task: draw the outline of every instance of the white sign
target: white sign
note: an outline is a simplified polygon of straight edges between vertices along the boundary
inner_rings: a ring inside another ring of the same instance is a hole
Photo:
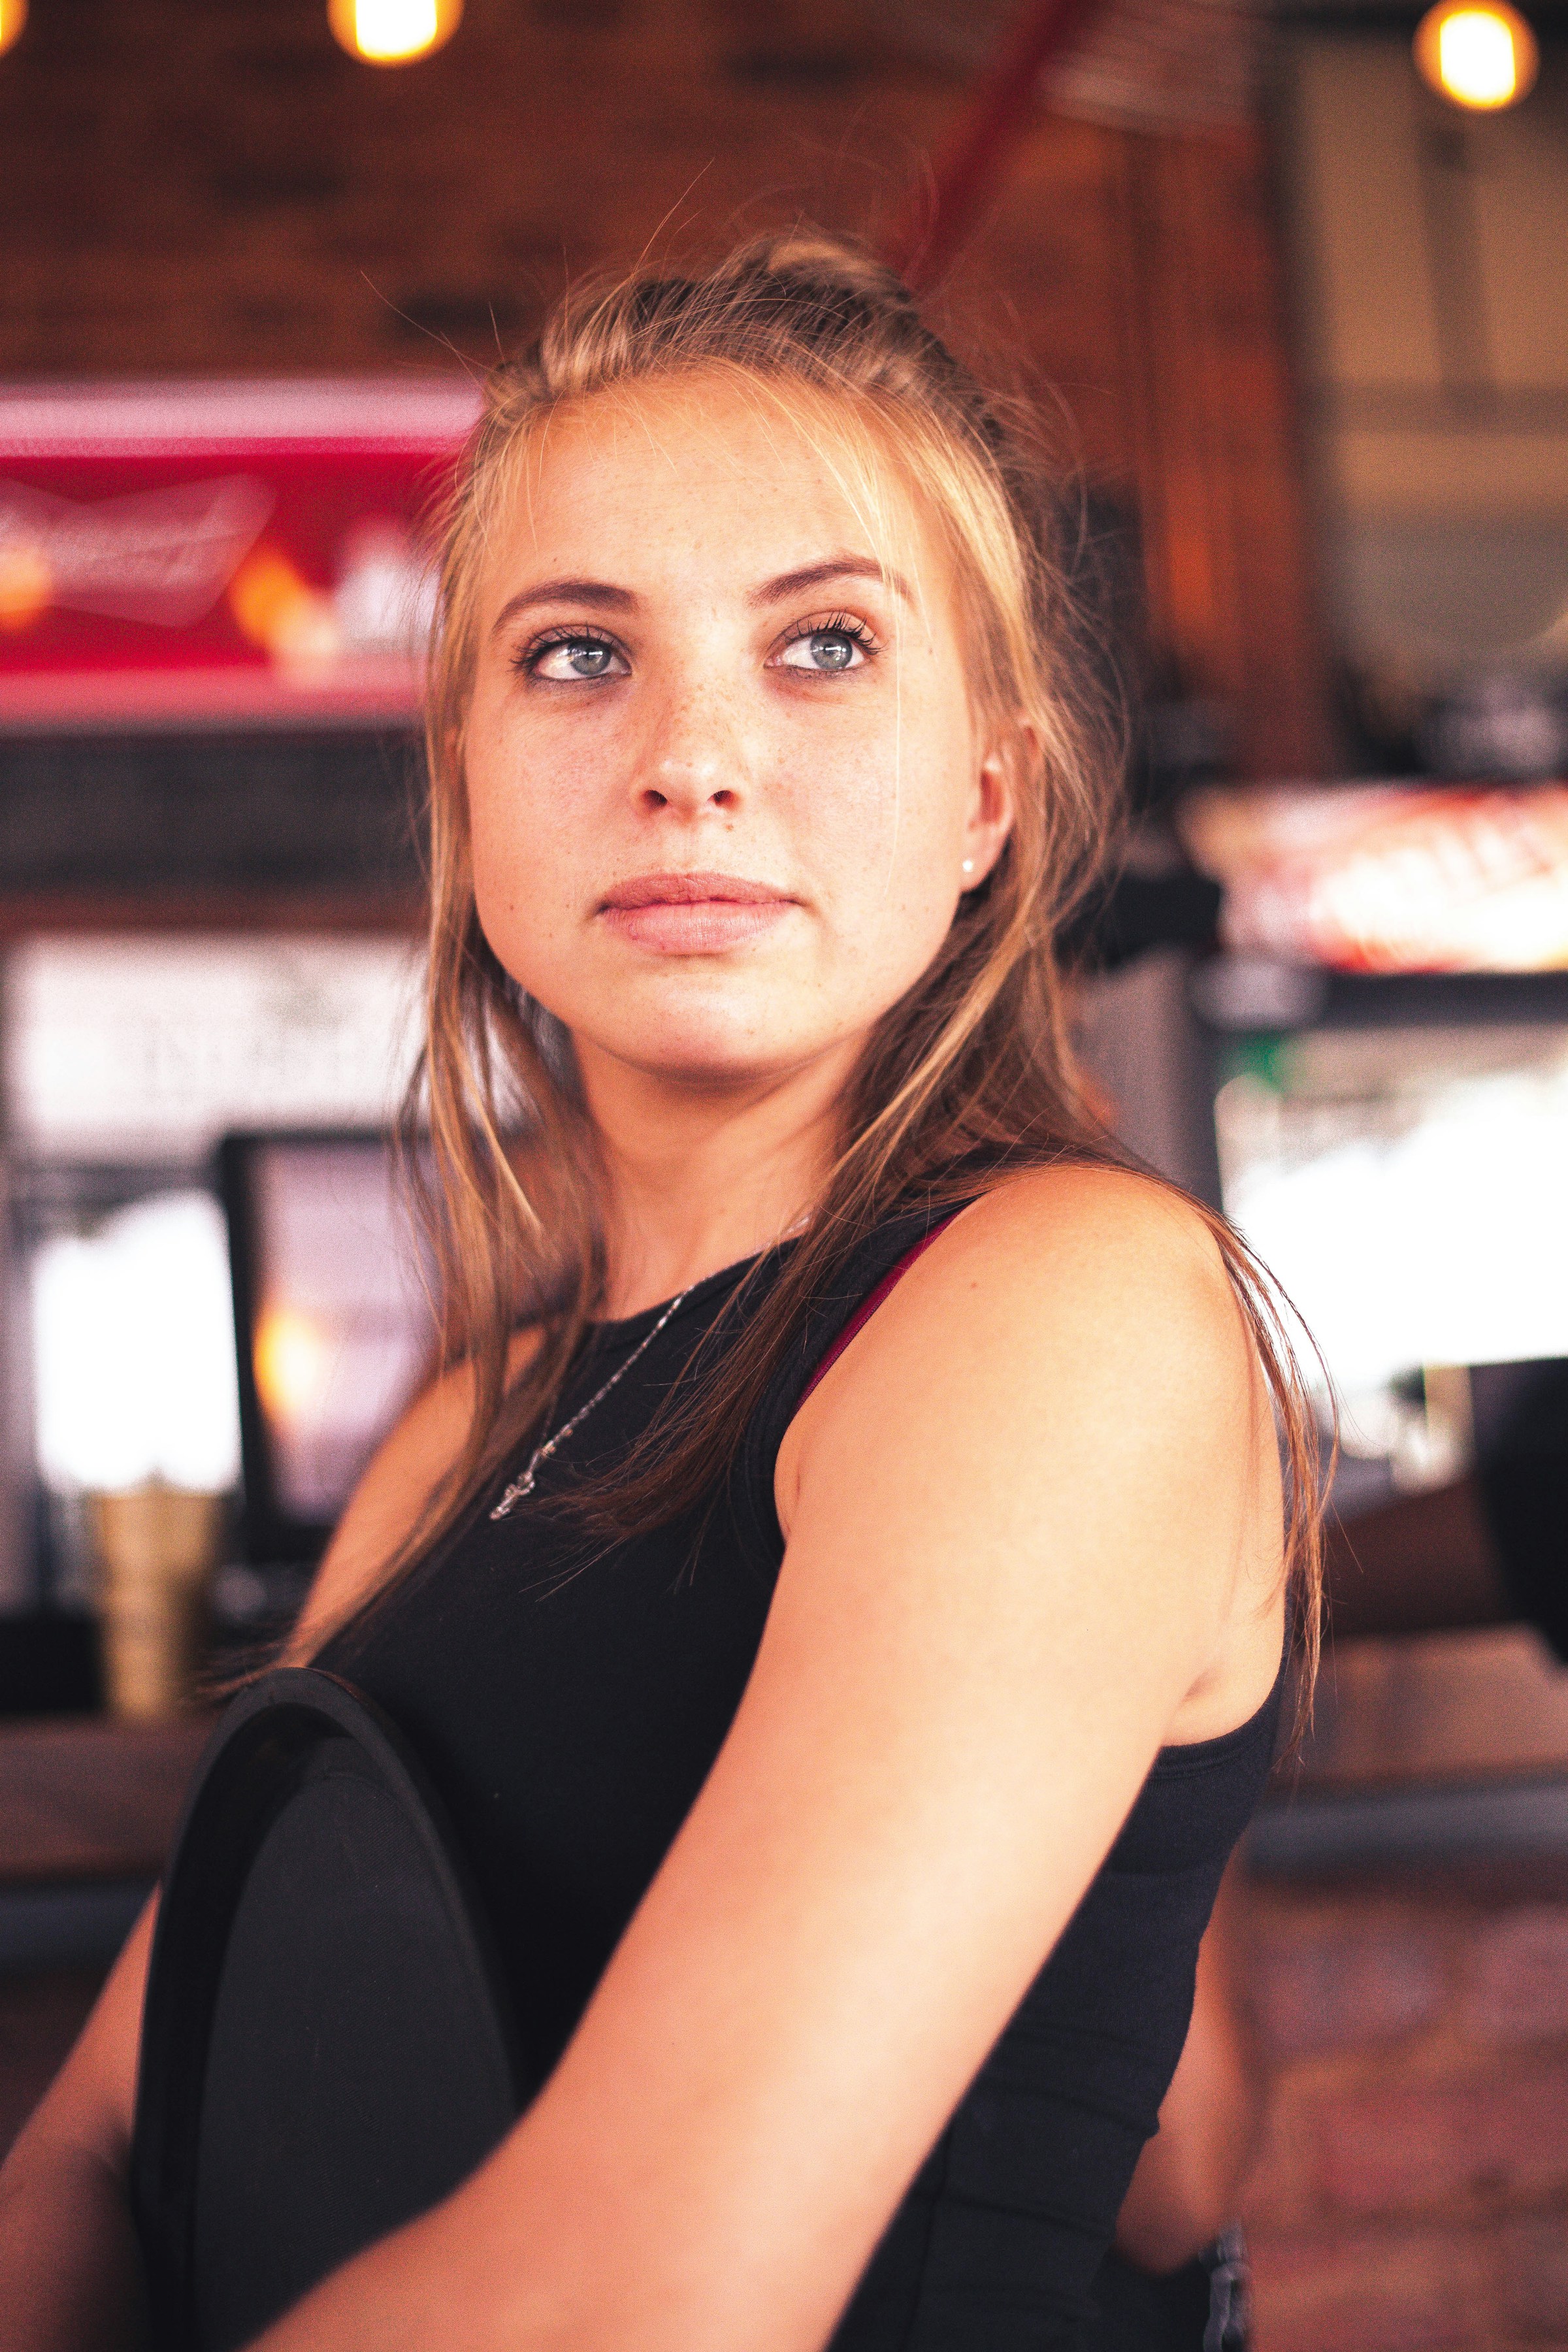
[[[419,1032],[422,951],[405,939],[121,935],[31,940],[9,955],[4,975],[5,1111],[10,1144],[35,1156],[109,1160],[163,1159],[199,1154],[229,1129],[385,1125],[394,1114],[416,1055]]]

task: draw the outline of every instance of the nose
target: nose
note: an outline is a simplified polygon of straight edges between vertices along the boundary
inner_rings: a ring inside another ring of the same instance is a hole
[[[649,814],[664,809],[692,819],[710,810],[733,814],[750,789],[750,764],[743,724],[725,692],[686,683],[671,687],[655,713],[638,765],[635,788],[639,809]]]

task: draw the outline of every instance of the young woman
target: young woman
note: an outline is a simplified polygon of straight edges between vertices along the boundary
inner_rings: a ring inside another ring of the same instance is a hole
[[[1108,771],[1078,688],[1037,478],[1007,425],[883,271],[826,240],[756,245],[702,278],[648,276],[559,310],[533,359],[501,374],[464,467],[449,525],[431,705],[433,915],[426,1094],[451,1284],[450,1370],[389,1440],[343,1520],[293,1646],[377,1698],[418,1745],[470,1850],[543,2089],[492,2158],[449,2200],[339,2271],[266,2334],[266,2352],[976,2352],[1075,2342],[1123,2195],[1181,2049],[1203,1922],[1272,1754],[1290,1585],[1300,1628],[1314,1624],[1312,1548],[1302,1506],[1282,1510],[1276,1412],[1300,1474],[1305,1423],[1264,1290],[1221,1222],[1117,1160],[1081,1105],[1066,1042],[1052,933],[1109,832]],[[148,1933],[142,1929],[11,2165],[3,2219],[7,2352],[132,2341],[135,2268],[121,2190]]]

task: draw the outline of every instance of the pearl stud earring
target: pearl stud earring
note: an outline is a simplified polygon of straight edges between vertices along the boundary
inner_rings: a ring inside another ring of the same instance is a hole
[[[972,875],[974,869],[974,859],[967,858],[963,861],[962,871],[966,876]]]

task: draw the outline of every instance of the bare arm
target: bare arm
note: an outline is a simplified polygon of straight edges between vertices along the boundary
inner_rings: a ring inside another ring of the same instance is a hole
[[[155,1906],[151,1904],[125,1946],[77,2044],[0,2172],[0,2352],[131,2352],[146,2342],[142,2272],[126,2192],[142,2003]],[[313,1628],[353,1601],[413,1521],[463,1437],[468,1402],[458,1381],[447,1381],[414,1406],[369,1468],[323,1563],[296,1637],[295,1654],[308,1654]]]
[[[1193,2018],[1180,2063],[1161,2110],[1159,2132],[1143,2151],[1118,2222],[1117,2249],[1146,2270],[1165,2272],[1186,2261],[1232,2220],[1260,2126],[1264,2090],[1242,2019],[1237,1979],[1238,1902],[1233,1864],[1201,1949]],[[1397,1498],[1350,1521],[1329,1520],[1325,1563],[1329,1624],[1336,1638],[1420,1632],[1501,1622],[1512,1611],[1474,1476],[1438,1489]]]
[[[471,2352],[812,2352],[824,2342],[900,2195],[1074,1909],[1165,1738],[1202,1738],[1246,1718],[1272,1684],[1280,1642],[1279,1494],[1272,1430],[1230,1292],[1194,1223],[1150,1187],[1066,1172],[1021,1181],[967,1213],[925,1256],[822,1383],[787,1440],[777,1479],[789,1547],[754,1673],[713,1773],[625,1937],[553,2079],[497,2154],[445,2204],[347,2265],[266,2336],[266,2352],[434,2352],[458,2331]]]
[[[1186,2263],[1236,2219],[1239,2194],[1257,2146],[1265,2100],[1260,2071],[1243,2018],[1238,1980],[1243,1964],[1242,1896],[1233,1862],[1200,1948],[1192,2021],[1176,2072],[1161,2108],[1158,2131],[1143,2150],[1117,2223],[1117,2251],[1147,2271],[1164,2273]]]
[[[125,2192],[142,1989],[155,1906],[150,1903],[129,1939],[67,2064],[16,2142],[0,2174],[0,2345],[4,2352],[131,2352],[146,2342],[140,2266]]]

